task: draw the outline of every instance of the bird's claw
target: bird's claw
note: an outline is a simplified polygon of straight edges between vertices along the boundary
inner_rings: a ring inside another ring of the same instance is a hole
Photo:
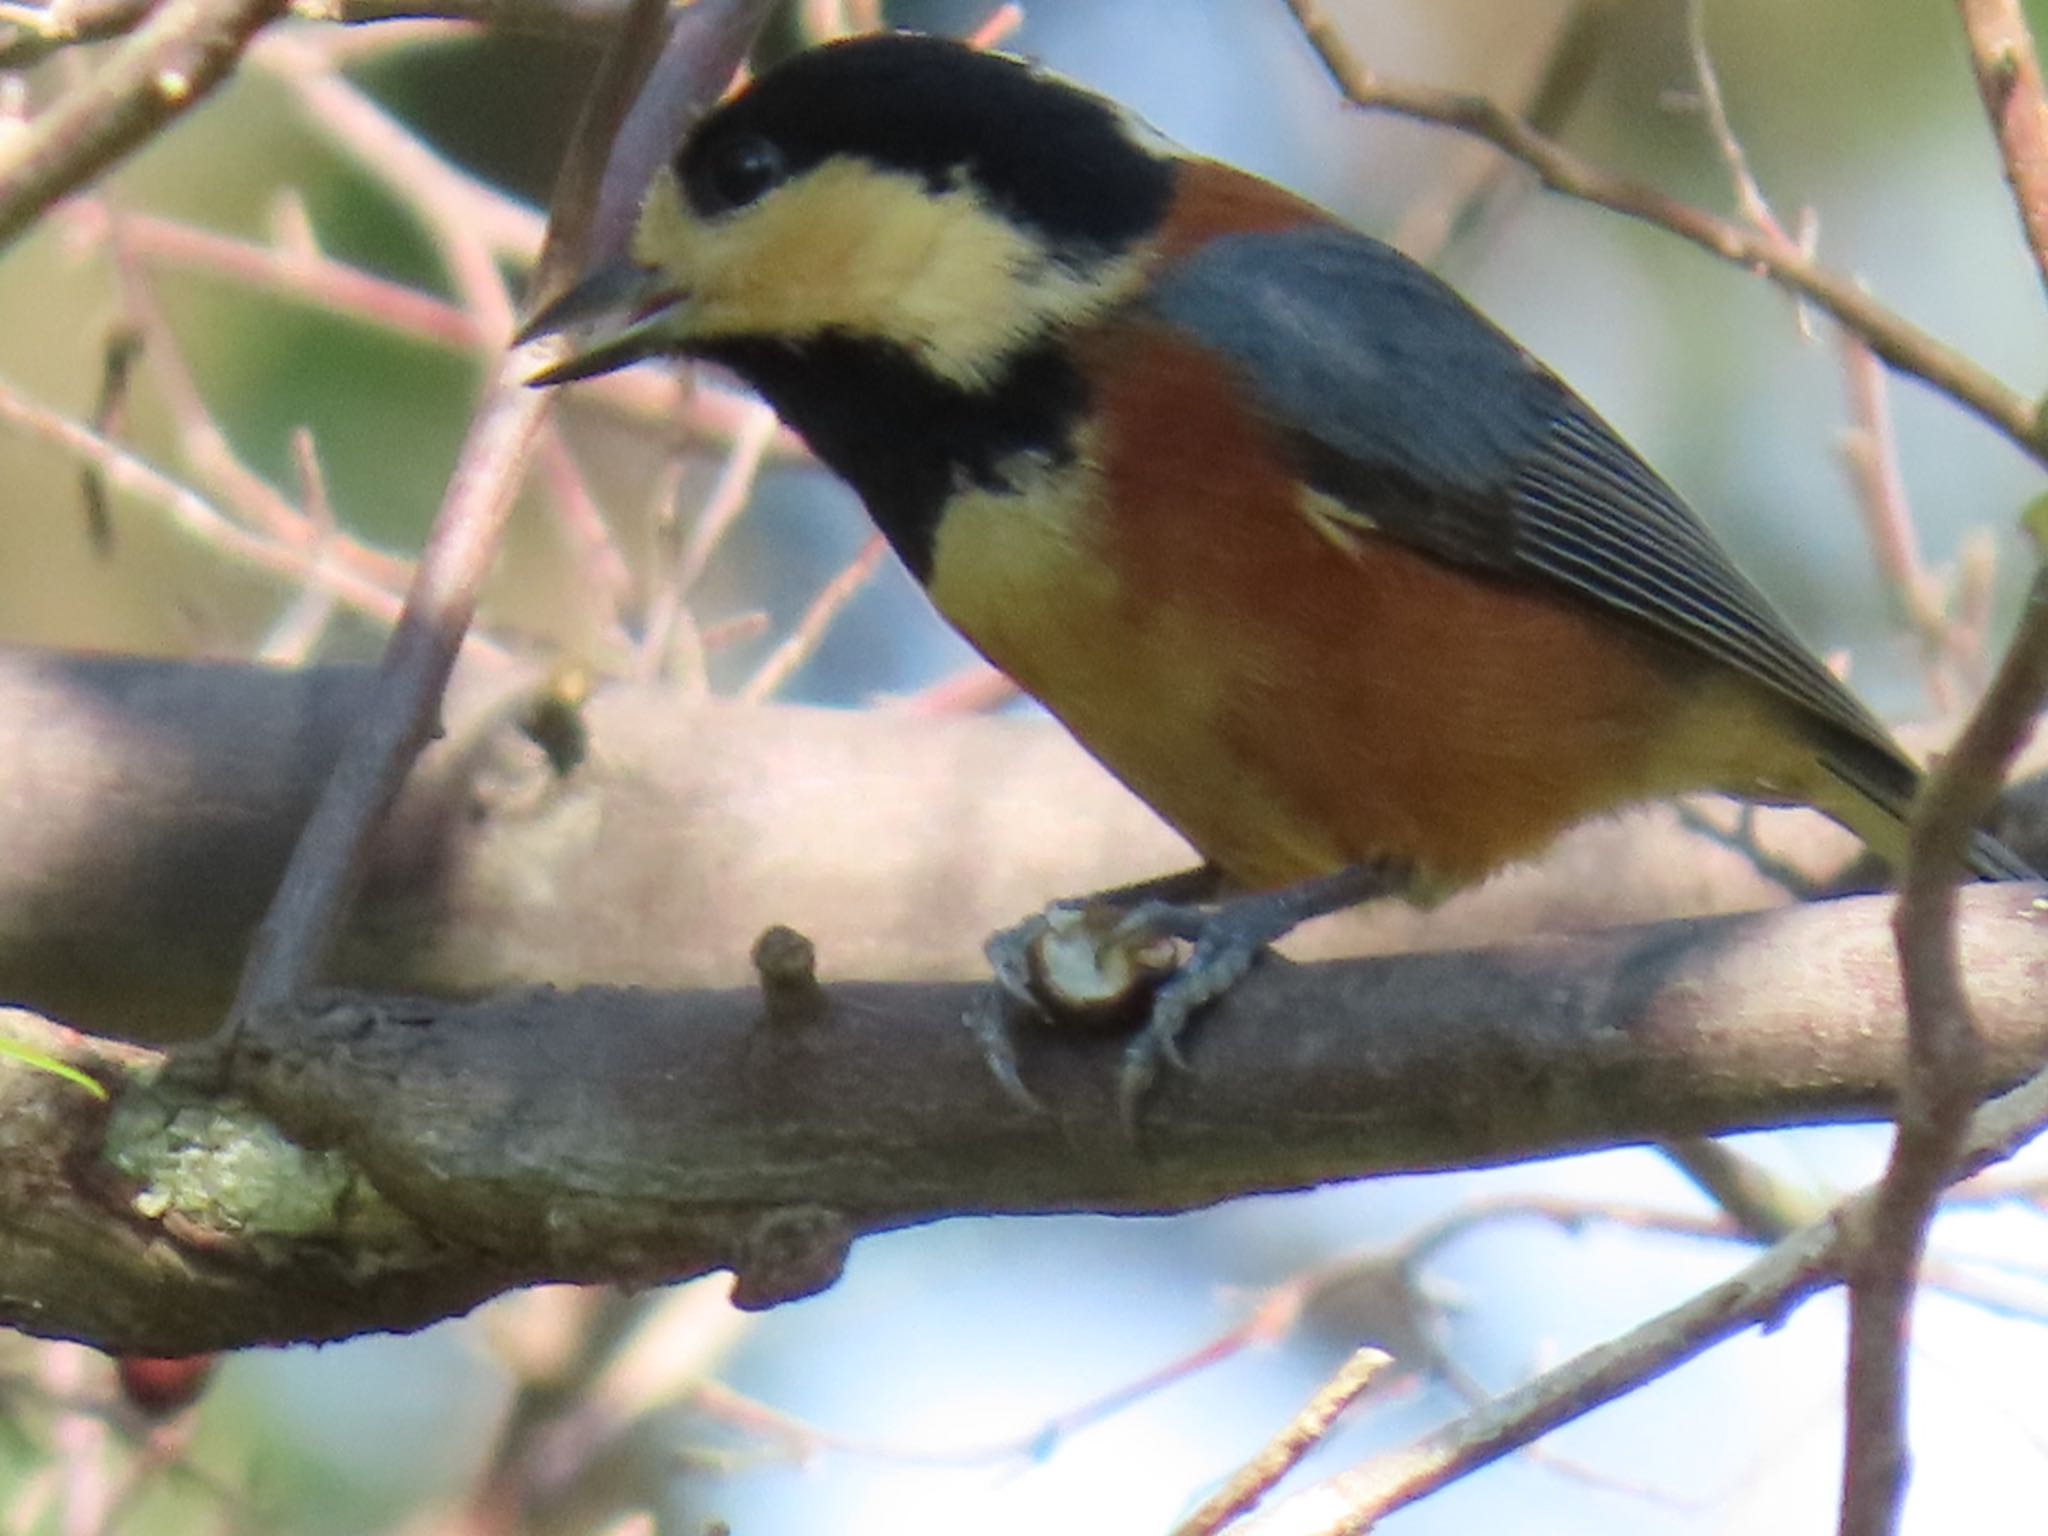
[[[986,1065],[1005,1096],[1027,1113],[1035,1115],[1049,1114],[1047,1107],[1022,1079],[1010,1015],[1011,993],[1000,983],[984,990],[970,1005],[963,1021],[980,1045]]]
[[[1180,1041],[1195,1014],[1240,982],[1272,944],[1309,918],[1413,888],[1414,871],[1398,863],[1384,861],[1354,866],[1288,887],[1219,902],[1143,899],[1135,887],[1120,893],[1124,902],[1063,903],[993,937],[986,948],[998,984],[968,1018],[1006,1095],[1036,1111],[1043,1107],[1022,1083],[1005,1003],[1012,998],[1040,1017],[1062,1024],[1122,1024],[1142,1002],[1146,1007],[1145,1025],[1126,1050],[1118,1078],[1119,1109],[1126,1128],[1135,1136],[1139,1107],[1165,1070],[1189,1071]]]
[[[1252,938],[1215,914],[1174,909],[1154,914],[1154,931],[1169,921],[1174,935],[1190,940],[1192,947],[1180,970],[1155,993],[1145,1027],[1127,1048],[1119,1075],[1118,1092],[1120,1116],[1127,1130],[1135,1137],[1141,1105],[1166,1069],[1184,1073],[1193,1070],[1181,1044],[1186,1030],[1199,1011],[1228,992],[1251,970],[1265,950],[1265,940]]]
[[[1045,1113],[1044,1103],[1022,1081],[1011,1017],[1013,1006],[1052,1023],[1098,1026],[1120,1022],[1175,969],[1180,954],[1171,934],[1154,931],[1140,912],[1126,913],[1078,903],[1061,903],[991,937],[983,948],[996,984],[971,1007],[966,1021],[1005,1095],[1029,1111]],[[1176,1049],[1174,1064],[1186,1065]]]

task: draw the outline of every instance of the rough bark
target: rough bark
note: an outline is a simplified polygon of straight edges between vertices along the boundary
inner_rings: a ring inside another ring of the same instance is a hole
[[[1658,1138],[1873,1115],[1885,1110],[1903,1039],[1886,898],[1860,898],[1750,915],[1683,921],[1464,952],[1263,968],[1201,1024],[1193,1043],[1195,1071],[1162,1087],[1135,1146],[1119,1130],[1113,1096],[1115,1038],[1025,1036],[1024,1072],[1051,1109],[1033,1116],[1003,1098],[959,1020],[974,990],[949,984],[832,984],[808,1023],[775,1018],[758,989],[542,991],[466,1005],[341,996],[268,1020],[225,1057],[190,1050],[165,1074],[153,1052],[65,1034],[15,1014],[12,1035],[88,1070],[115,1091],[110,1110],[64,1079],[0,1058],[0,1321],[125,1351],[172,1353],[421,1326],[511,1286],[547,1280],[650,1282],[732,1267],[743,1301],[763,1305],[829,1285],[858,1235],[956,1215],[1063,1211],[1160,1212],[1375,1172],[1464,1166]],[[2048,1054],[2048,949],[2033,887],[1969,891],[1962,932],[1993,1085],[2014,1080]]]
[[[465,996],[517,984],[735,985],[749,979],[748,947],[767,925],[786,922],[815,940],[826,977],[907,980],[980,976],[982,939],[1048,901],[1191,864],[1189,850],[1053,726],[1039,719],[947,717],[722,704],[659,687],[608,686],[587,707],[583,758],[564,776],[518,728],[510,683],[459,675],[446,737],[429,750],[383,842],[330,980],[374,989]],[[0,650],[0,829],[0,997],[96,1031],[156,1040],[192,1037],[219,1021],[248,942],[302,821],[371,683],[368,669],[269,670],[253,666]],[[1738,856],[1683,830],[1667,808],[1584,827],[1541,864],[1512,872],[1429,913],[1392,905],[1317,927],[1295,952],[1359,954],[1478,945],[1516,936],[1764,906],[1784,897]],[[1813,815],[1787,812],[1766,818],[1766,839],[1826,869],[1852,846]]]

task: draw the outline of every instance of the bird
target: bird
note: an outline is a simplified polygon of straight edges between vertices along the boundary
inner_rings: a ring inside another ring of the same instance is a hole
[[[1885,728],[1802,642],[1673,489],[1565,382],[1426,268],[1287,189],[1177,146],[1117,103],[1022,59],[933,36],[891,32],[820,45],[769,68],[690,128],[647,188],[626,254],[536,313],[521,335],[584,330],[584,346],[533,380],[557,385],[656,357],[718,363],[752,387],[853,491],[941,615],[1194,847],[1199,868],[1038,914],[989,942],[1001,991],[1057,1013],[1062,942],[1105,932],[1165,978],[1127,1050],[1118,1080],[1127,1119],[1181,1050],[1188,1023],[1306,918],[1376,897],[1428,904],[1539,853],[1569,826],[1625,807],[1699,791],[1818,809],[1896,865],[1921,773]],[[2033,870],[1987,834],[1967,854],[1979,877],[2025,879]],[[1005,1029],[976,1020],[1003,1084],[1029,1103]]]

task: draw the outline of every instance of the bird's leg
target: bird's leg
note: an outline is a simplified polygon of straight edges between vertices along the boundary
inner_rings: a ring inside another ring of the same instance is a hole
[[[1147,937],[1122,932],[1129,914],[1150,904],[1174,911],[1216,898],[1224,883],[1217,867],[1206,864],[1053,904],[1021,923],[993,934],[983,947],[997,985],[970,1007],[965,1022],[981,1043],[988,1065],[1006,1094],[1025,1109],[1043,1113],[1044,1105],[1021,1080],[1011,1022],[1012,1004],[1039,1016],[1083,1017],[1127,1001],[1132,993],[1173,968],[1173,957],[1161,957],[1160,947],[1170,936]]]
[[[1119,1079],[1119,1102],[1126,1128],[1135,1134],[1138,1108],[1164,1066],[1188,1069],[1179,1041],[1195,1013],[1224,994],[1247,974],[1265,949],[1305,922],[1371,900],[1409,892],[1413,873],[1403,865],[1375,861],[1278,889],[1241,895],[1207,906],[1152,900],[1131,909],[1119,924],[1127,941],[1140,935],[1181,940],[1191,946],[1187,959],[1154,995],[1145,1027],[1127,1049]]]

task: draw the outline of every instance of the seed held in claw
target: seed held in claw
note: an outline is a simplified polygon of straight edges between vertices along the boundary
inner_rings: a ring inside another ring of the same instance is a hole
[[[1125,914],[1105,905],[1054,907],[1045,913],[1043,928],[1031,943],[1028,952],[1031,986],[1051,1022],[1093,1029],[1121,1028],[1132,1022],[1160,984],[1178,969],[1181,949],[1173,938],[1133,929]]]

